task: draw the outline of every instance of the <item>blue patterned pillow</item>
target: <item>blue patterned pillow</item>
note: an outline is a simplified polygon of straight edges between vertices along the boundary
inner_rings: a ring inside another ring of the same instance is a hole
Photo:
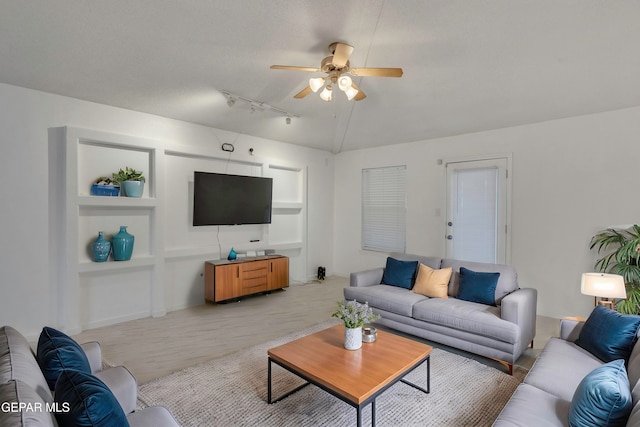
[[[401,261],[387,256],[387,260],[381,284],[385,284],[410,289],[413,287],[416,273],[419,262],[417,261]]]
[[[125,413],[110,389],[100,380],[91,374],[73,370],[63,370],[60,375],[55,387],[54,399],[63,410],[67,404],[70,410],[57,412],[56,417],[60,427],[82,426],[103,427],[109,427],[118,426],[125,427],[129,426]]]
[[[87,356],[78,343],[62,332],[50,327],[44,327],[40,335],[37,348],[37,360],[44,375],[50,389],[54,390],[56,382],[61,371],[65,369],[74,369],[91,374],[91,368]]]
[[[584,324],[579,336],[575,343],[603,361],[608,362],[619,359],[628,360],[636,340],[638,329],[640,326],[640,316],[634,315],[624,315],[602,306],[598,305],[594,309]]]
[[[489,305],[495,305],[495,292],[498,280],[500,276],[500,272],[476,272],[460,266],[459,283],[459,288],[457,298],[463,300]]]
[[[632,408],[632,399],[629,381],[623,360],[617,360],[605,364],[595,369],[582,380],[575,392],[569,409],[569,423],[571,427],[614,426],[625,426]]]

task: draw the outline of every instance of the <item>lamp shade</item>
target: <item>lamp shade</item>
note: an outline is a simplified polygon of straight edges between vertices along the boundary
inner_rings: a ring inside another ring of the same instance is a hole
[[[329,85],[325,87],[325,88],[320,94],[320,98],[327,102],[331,101],[332,97],[332,89],[331,85]]]
[[[342,76],[338,79],[338,83],[339,89],[346,92],[352,85],[352,79],[348,76]]]
[[[309,81],[309,85],[311,89],[314,93],[318,91],[324,84],[325,79],[321,77],[317,77],[319,78],[310,78]]]
[[[608,298],[626,298],[626,292],[624,278],[620,275],[592,272],[594,273],[583,273],[581,283],[581,293],[587,295]]]

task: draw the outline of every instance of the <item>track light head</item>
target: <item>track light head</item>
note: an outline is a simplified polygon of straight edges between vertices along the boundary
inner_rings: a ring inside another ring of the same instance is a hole
[[[291,121],[291,117],[286,117],[285,121],[287,125],[290,125],[292,120]]]

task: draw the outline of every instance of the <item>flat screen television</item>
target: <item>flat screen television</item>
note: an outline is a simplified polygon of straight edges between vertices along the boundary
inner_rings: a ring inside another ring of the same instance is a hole
[[[270,224],[272,211],[272,178],[225,174],[194,171],[194,180],[193,226],[222,225],[260,224]]]

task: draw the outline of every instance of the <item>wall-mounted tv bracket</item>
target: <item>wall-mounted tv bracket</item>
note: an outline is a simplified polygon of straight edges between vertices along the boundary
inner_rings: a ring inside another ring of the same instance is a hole
[[[232,152],[234,151],[234,147],[232,144],[228,143],[223,143],[222,145],[222,149],[223,151]]]

